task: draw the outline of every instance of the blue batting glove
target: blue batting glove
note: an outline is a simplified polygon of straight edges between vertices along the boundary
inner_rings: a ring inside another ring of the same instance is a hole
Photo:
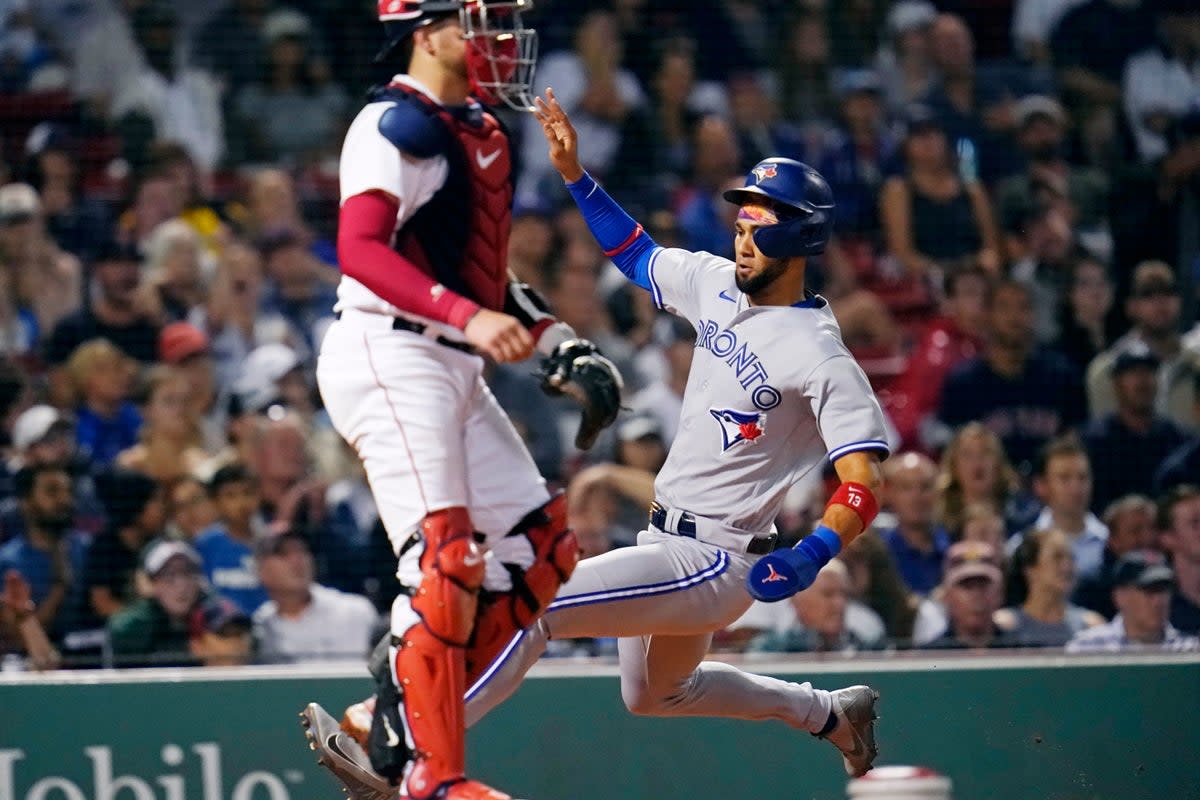
[[[765,602],[779,602],[811,586],[817,574],[841,549],[841,539],[832,529],[822,525],[793,548],[779,551],[763,556],[753,565],[746,578],[747,592],[757,600]]]

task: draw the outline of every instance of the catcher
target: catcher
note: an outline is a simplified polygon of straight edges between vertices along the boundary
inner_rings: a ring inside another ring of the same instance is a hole
[[[371,784],[381,797],[405,796],[417,800],[504,800],[509,796],[465,777],[464,698],[465,690],[516,633],[536,621],[575,568],[579,548],[567,527],[564,497],[551,495],[525,447],[481,377],[485,357],[512,363],[542,352],[544,389],[577,397],[585,408],[576,444],[585,450],[617,414],[622,383],[615,366],[550,313],[540,296],[510,275],[505,264],[512,197],[510,140],[485,103],[527,108],[535,32],[522,26],[521,12],[529,3],[470,0],[379,0],[379,16],[389,37],[380,58],[408,69],[372,95],[347,132],[342,155],[338,253],[342,271],[335,321],[323,341],[316,374],[332,423],[361,459],[397,558],[402,592],[391,610],[391,633],[380,646],[386,667],[378,671],[368,745],[370,764],[388,782]],[[302,714],[324,759],[337,745],[311,706]]]

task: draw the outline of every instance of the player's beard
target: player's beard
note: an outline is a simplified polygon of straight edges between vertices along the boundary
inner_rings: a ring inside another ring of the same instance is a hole
[[[743,294],[752,297],[766,289],[780,277],[787,270],[787,259],[774,259],[760,272],[745,278],[735,274],[735,282],[737,287]]]

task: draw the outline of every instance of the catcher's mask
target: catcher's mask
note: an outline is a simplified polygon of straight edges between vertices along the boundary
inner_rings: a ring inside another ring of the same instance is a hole
[[[473,94],[485,103],[493,105],[502,103],[516,110],[532,109],[531,87],[537,56],[537,33],[523,24],[522,14],[532,8],[533,0],[379,0],[379,20],[384,23],[387,41],[375,60],[380,62],[390,60],[404,41],[418,28],[449,17],[457,16],[466,42],[466,63]]]

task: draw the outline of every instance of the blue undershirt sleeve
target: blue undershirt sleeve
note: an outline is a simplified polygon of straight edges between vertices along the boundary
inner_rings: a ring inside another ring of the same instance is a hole
[[[651,257],[658,246],[634,219],[615,201],[604,190],[586,171],[580,180],[566,185],[594,236],[606,255],[634,283],[647,291],[651,291],[649,268]]]

